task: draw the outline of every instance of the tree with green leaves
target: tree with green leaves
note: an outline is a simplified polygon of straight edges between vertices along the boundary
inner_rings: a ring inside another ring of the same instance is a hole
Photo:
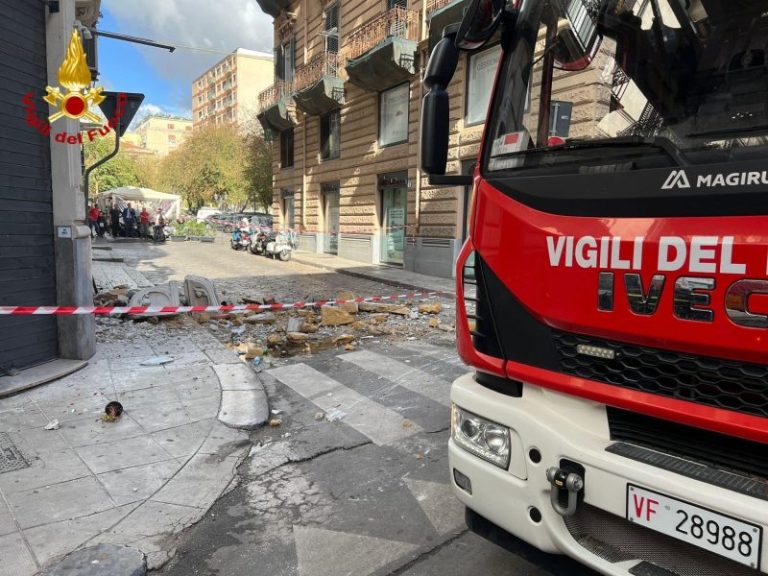
[[[140,186],[140,181],[135,159],[121,152],[91,173],[89,181],[89,196],[94,196],[101,192],[125,186]],[[86,167],[91,166],[112,152],[115,145],[114,137],[105,137],[84,143],[84,158]]]

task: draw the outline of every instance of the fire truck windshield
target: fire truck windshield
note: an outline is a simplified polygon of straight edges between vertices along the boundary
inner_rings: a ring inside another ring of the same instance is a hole
[[[756,159],[768,154],[768,0],[524,0],[512,39],[505,52],[484,147],[484,165],[488,172],[558,168],[584,171],[584,167],[623,163],[631,169]]]

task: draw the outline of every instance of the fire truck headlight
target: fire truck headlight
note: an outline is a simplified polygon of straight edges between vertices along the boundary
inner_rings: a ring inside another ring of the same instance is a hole
[[[510,432],[508,428],[463,410],[454,404],[452,408],[452,417],[451,426],[452,438],[457,445],[471,453],[503,469],[507,469],[510,461]]]

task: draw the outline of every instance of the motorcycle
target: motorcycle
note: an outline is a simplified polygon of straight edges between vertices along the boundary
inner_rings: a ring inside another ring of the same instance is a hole
[[[292,251],[298,247],[297,235],[293,230],[288,231],[272,232],[267,237],[264,250],[264,254],[273,258],[277,257],[281,261],[288,261],[291,257]]]
[[[232,231],[230,242],[230,245],[233,250],[248,250],[251,245],[251,233],[249,229],[245,228],[237,228]]]

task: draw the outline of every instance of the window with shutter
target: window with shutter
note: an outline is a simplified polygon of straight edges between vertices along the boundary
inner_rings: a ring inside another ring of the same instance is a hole
[[[339,4],[337,3],[329,7],[325,12],[325,20],[324,27],[326,42],[326,52],[334,54],[337,54],[339,50]]]

